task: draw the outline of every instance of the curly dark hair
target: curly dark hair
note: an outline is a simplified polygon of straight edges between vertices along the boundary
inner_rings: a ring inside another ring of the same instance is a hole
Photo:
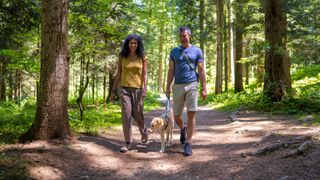
[[[136,50],[137,56],[143,59],[145,58],[144,46],[142,42],[142,40],[139,35],[133,34],[131,34],[127,36],[124,41],[121,51],[119,55],[122,57],[128,57],[128,56],[130,52],[129,46],[129,42],[133,39],[136,40],[138,45]]]

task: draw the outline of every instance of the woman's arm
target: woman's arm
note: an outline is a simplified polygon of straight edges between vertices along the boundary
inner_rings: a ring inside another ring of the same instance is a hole
[[[122,68],[122,62],[120,57],[118,60],[118,66],[117,71],[114,82],[113,86],[111,90],[110,100],[112,103],[115,93],[116,93],[116,89],[118,86],[121,78]]]
[[[143,63],[142,74],[143,78],[142,76],[143,80],[143,88],[146,92],[147,91],[147,87],[148,75],[148,63],[147,58],[145,58],[142,63]]]

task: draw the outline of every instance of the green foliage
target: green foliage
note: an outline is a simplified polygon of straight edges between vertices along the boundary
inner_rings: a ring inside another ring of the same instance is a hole
[[[91,109],[87,108],[84,112],[84,116],[82,121],[80,121],[80,116],[79,109],[75,108],[69,110],[69,114],[70,122],[72,127],[76,132],[89,134],[93,135],[97,135],[99,130],[107,128],[111,126],[120,125],[121,123],[121,107],[119,101],[114,103],[110,103],[105,106],[103,105],[95,107]],[[144,102],[144,112],[147,112],[156,108],[160,107],[160,103],[155,99],[160,97],[159,95],[154,93],[148,92]]]
[[[305,78],[317,77],[319,75],[320,71],[320,65],[316,65],[314,66],[306,67],[297,69],[292,75],[292,80],[294,81],[298,81]]]
[[[29,128],[32,124],[34,120],[35,112],[35,101],[31,99],[27,100],[24,100],[19,103],[13,102],[14,101],[0,103],[0,130],[0,145],[3,144],[13,143],[17,141],[18,137]],[[107,104],[105,107],[103,103],[99,105],[92,107],[87,107],[84,112],[84,116],[83,121],[80,121],[79,114],[79,110],[76,105],[72,104],[72,100],[69,103],[71,107],[75,107],[69,109],[69,121],[72,128],[74,132],[79,133],[85,133],[93,135],[97,135],[98,131],[101,129],[105,129],[111,126],[116,126],[121,124],[121,108],[119,102]],[[158,108],[160,104],[157,100],[160,96],[157,94],[148,91],[144,104],[145,112]]]
[[[158,93],[156,93],[148,91],[147,94],[146,98],[145,96],[144,107],[144,111],[147,112],[160,107],[161,105],[159,101],[156,99],[161,97],[160,96]]]
[[[292,52],[290,56],[291,62],[295,64],[299,64],[310,65],[319,64],[320,59],[318,54],[320,49],[319,42],[320,44],[319,33],[319,15],[320,15],[319,11],[320,5],[319,0],[291,0],[287,1],[288,15],[288,46]]]
[[[294,72],[292,75],[293,85],[292,83],[293,90],[293,94],[289,96],[285,96],[281,101],[277,102],[273,102],[269,99],[263,94],[262,88],[257,88],[256,84],[251,84],[245,88],[246,91],[236,94],[232,93],[233,91],[226,92],[222,94],[217,95],[213,94],[209,94],[206,103],[218,109],[225,111],[234,111],[239,108],[243,108],[264,111],[269,112],[273,114],[294,114],[299,115],[303,117],[307,115],[314,115],[315,124],[320,124],[320,90],[320,79],[319,70],[320,66],[315,66],[309,67],[302,68]]]
[[[119,104],[107,104],[107,106],[106,107],[100,106],[90,109],[86,109],[84,112],[84,116],[82,122],[80,119],[79,109],[70,109],[69,111],[69,115],[71,126],[75,132],[81,133],[85,133],[93,135],[97,135],[97,133],[99,129],[108,128],[108,127],[121,124],[121,110]]]
[[[18,104],[14,102],[6,102],[0,103],[0,130],[1,128],[0,135],[0,144],[11,143],[15,142],[22,133],[24,132],[31,126],[34,119],[35,111],[34,101],[32,100],[23,100]]]
[[[28,32],[33,28],[38,26],[40,21],[40,6],[39,1],[29,0],[23,0],[25,1],[17,0],[1,0],[0,3],[0,30],[0,48],[5,47],[6,41],[12,41],[11,37],[16,35],[16,34]]]

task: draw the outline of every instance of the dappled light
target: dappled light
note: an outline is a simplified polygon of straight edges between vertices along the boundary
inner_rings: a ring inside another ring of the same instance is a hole
[[[212,110],[206,107],[200,107],[199,113],[197,117],[197,127],[193,144],[194,154],[187,158],[182,155],[183,147],[179,141],[179,130],[175,126],[174,133],[174,144],[166,149],[166,153],[159,153],[160,147],[160,135],[156,132],[150,135],[147,144],[141,144],[138,129],[135,125],[133,131],[134,144],[132,150],[126,153],[120,153],[119,149],[123,143],[122,129],[118,126],[101,131],[97,137],[82,135],[70,140],[60,140],[38,141],[23,145],[12,145],[0,152],[13,157],[18,157],[22,160],[34,162],[28,165],[27,172],[28,176],[38,179],[46,177],[53,177],[67,179],[103,179],[107,177],[112,179],[135,178],[140,179],[166,177],[180,179],[184,177],[201,178],[215,177],[219,178],[251,177],[255,178],[266,177],[266,173],[272,173],[272,177],[280,177],[284,168],[280,165],[289,161],[279,157],[286,155],[287,149],[283,148],[264,156],[258,156],[252,155],[267,146],[292,139],[297,140],[320,133],[320,129],[316,127],[303,126],[296,121],[287,121],[284,116],[274,116],[270,118],[268,114],[251,111],[241,111],[237,117],[238,121],[232,121],[228,118],[229,114]],[[146,113],[146,121],[150,122],[153,117],[162,113],[163,109]],[[316,158],[317,151],[312,151],[306,155]],[[301,177],[301,175],[294,175],[291,171],[286,171],[289,176]],[[301,168],[300,163],[289,165],[294,168]],[[319,142],[315,141],[315,146],[319,147]],[[290,161],[299,161],[299,159],[290,159]],[[310,165],[303,164],[309,169]]]
[[[51,179],[58,179],[65,178],[63,171],[60,170],[56,168],[49,166],[39,166],[37,167],[33,167],[29,168],[30,175],[33,177],[36,177],[40,179],[48,179],[49,176],[50,178]]]
[[[273,179],[277,180],[298,179],[320,179],[320,0],[248,0],[244,1],[226,0],[54,0],[0,0],[0,179],[63,179],[67,180],[142,179],[202,180],[211,179]],[[173,142],[162,138],[165,134],[173,132]],[[171,108],[176,117],[173,129]],[[156,126],[160,132],[152,132]]]

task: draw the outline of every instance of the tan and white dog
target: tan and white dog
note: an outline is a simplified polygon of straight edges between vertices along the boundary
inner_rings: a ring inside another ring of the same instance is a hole
[[[157,117],[153,118],[151,122],[150,127],[148,130],[148,133],[152,133],[156,131],[160,131],[161,139],[161,148],[159,152],[162,153],[166,152],[165,151],[165,147],[170,147],[173,143],[173,136],[174,120],[173,113],[171,109],[169,113],[168,111],[168,116],[166,119],[166,114],[164,113],[159,117]],[[165,136],[166,134],[166,138]]]

